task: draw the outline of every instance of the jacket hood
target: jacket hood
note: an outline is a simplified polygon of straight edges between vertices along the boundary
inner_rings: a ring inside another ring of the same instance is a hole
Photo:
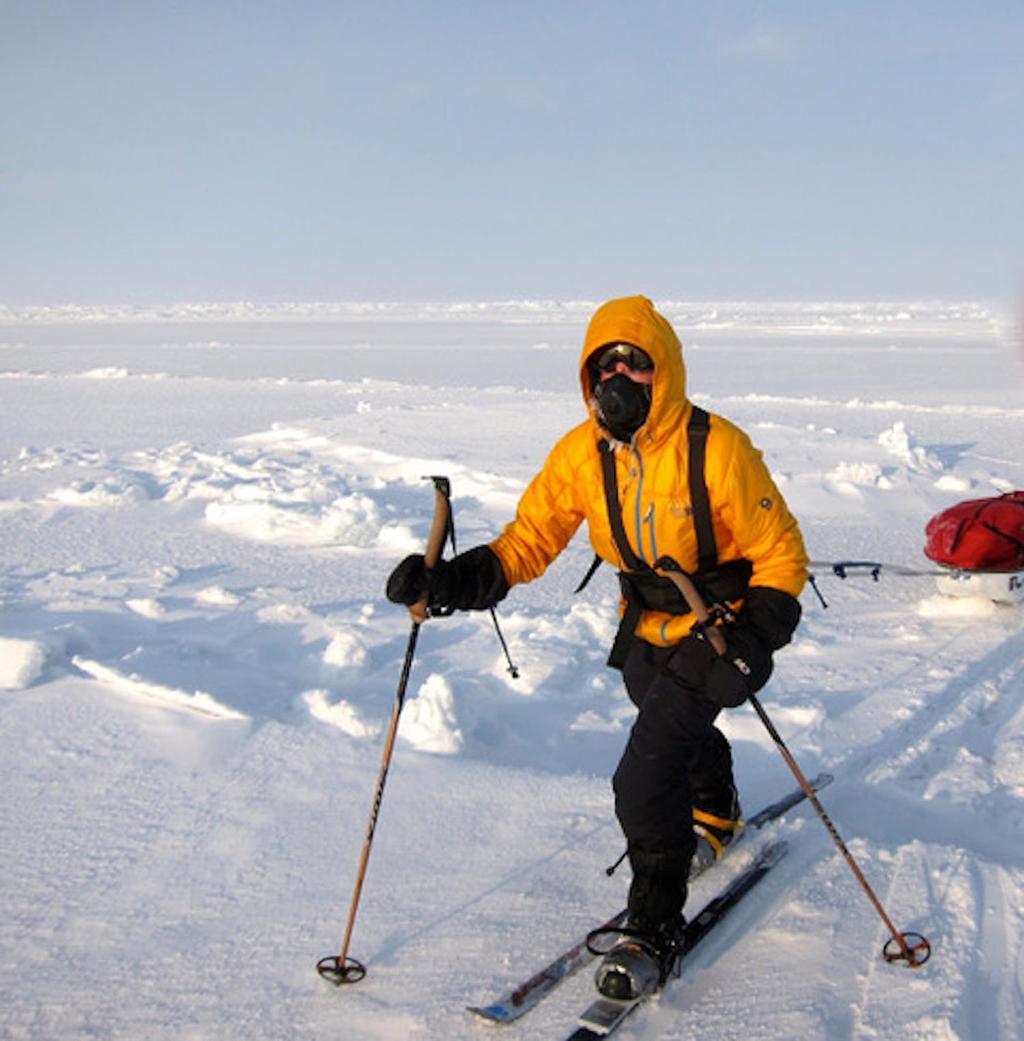
[[[669,322],[656,311],[651,301],[643,295],[613,299],[600,306],[589,323],[584,340],[579,369],[583,396],[594,422],[597,423],[591,383],[586,362],[597,349],[610,343],[625,342],[641,348],[650,356],[654,364],[654,379],[650,412],[647,420],[636,436],[651,440],[660,440],[661,436],[680,422],[689,405],[686,396],[685,366],[683,360],[681,343]]]

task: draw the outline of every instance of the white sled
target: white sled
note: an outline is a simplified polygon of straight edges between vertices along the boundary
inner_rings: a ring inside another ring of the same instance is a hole
[[[989,599],[995,602],[1016,605],[1024,604],[1024,571],[999,573],[992,572],[950,571],[949,575],[943,575],[936,579],[939,592],[947,596],[960,597],[980,597]]]

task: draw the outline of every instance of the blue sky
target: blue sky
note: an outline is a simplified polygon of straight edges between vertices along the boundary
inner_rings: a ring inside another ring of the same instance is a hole
[[[1012,292],[1024,272],[1024,4],[1013,2],[625,2],[447,2],[124,2],[0,0],[0,303],[221,301],[566,298],[597,299],[639,290],[660,298],[887,299],[905,297],[992,298]]]

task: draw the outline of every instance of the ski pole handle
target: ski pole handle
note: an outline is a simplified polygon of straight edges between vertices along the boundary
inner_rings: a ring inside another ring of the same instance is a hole
[[[434,568],[440,559],[446,539],[451,530],[450,483],[447,477],[439,476],[431,476],[435,489],[435,501],[433,519],[424,555],[424,565],[427,570]],[[416,624],[421,624],[429,618],[429,591],[421,599],[408,608],[412,621]]]
[[[727,649],[724,634],[714,625],[706,625],[711,616],[703,599],[690,577],[683,571],[674,567],[666,567],[663,573],[677,587],[700,624],[705,626],[704,632],[711,646],[719,656],[724,655]]]

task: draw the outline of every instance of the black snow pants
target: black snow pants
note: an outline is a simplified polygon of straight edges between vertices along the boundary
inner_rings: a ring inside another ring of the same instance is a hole
[[[664,865],[675,879],[681,870],[681,899],[685,899],[685,879],[696,845],[692,827],[694,796],[716,803],[733,785],[731,748],[723,734],[713,725],[721,707],[704,695],[704,684],[715,652],[705,642],[690,636],[671,648],[657,647],[635,638],[622,671],[628,693],[639,711],[613,780],[616,813],[628,844],[634,875],[634,891],[648,865],[660,875]],[[673,907],[676,900],[669,898],[666,906]]]

